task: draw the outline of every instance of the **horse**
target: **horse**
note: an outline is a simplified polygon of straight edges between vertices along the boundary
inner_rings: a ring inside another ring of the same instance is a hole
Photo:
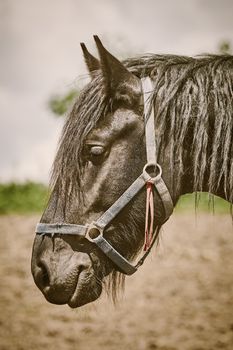
[[[173,209],[181,195],[194,192],[207,192],[221,197],[232,203],[233,197],[233,55],[205,55],[194,57],[171,55],[146,54],[120,61],[104,47],[98,36],[94,36],[99,55],[98,59],[91,54],[83,42],[81,45],[84,57],[91,79],[78,96],[65,122],[58,150],[54,161],[51,179],[51,193],[47,206],[37,227],[32,254],[31,267],[34,281],[49,302],[57,304],[68,304],[72,309],[99,299],[104,286],[115,297],[118,289],[123,285],[125,276],[136,272],[149,253],[154,243],[158,241],[161,226],[169,219]],[[132,262],[143,251],[143,255],[136,265]]]

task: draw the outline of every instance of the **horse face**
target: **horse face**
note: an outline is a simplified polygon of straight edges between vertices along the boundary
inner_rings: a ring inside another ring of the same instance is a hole
[[[79,163],[79,190],[75,192],[72,186],[66,186],[66,193],[60,191],[58,181],[55,185],[48,206],[43,215],[41,221],[46,223],[65,222],[80,224],[89,224],[97,219],[110,207],[141,173],[146,161],[146,151],[144,133],[144,123],[140,106],[141,96],[140,80],[127,71],[114,57],[101,47],[100,55],[104,55],[104,59],[112,61],[108,73],[110,81],[105,82],[105,89],[109,89],[110,100],[114,100],[114,109],[99,120],[95,127],[85,137],[82,141]],[[86,239],[75,236],[58,236],[53,237],[43,236],[36,236],[33,249],[32,262],[32,271],[35,282],[49,302],[59,304],[67,303],[70,307],[77,307],[97,299],[101,295],[103,278],[117,269],[113,263],[93,244]],[[145,223],[145,191],[141,191],[118,215],[104,230],[104,236],[118,252],[128,259],[134,258],[142,246],[144,238],[143,232]],[[156,196],[156,219],[159,224],[163,212],[161,202]],[[71,133],[67,132],[63,140],[63,146],[70,142]],[[66,159],[67,166],[65,183],[69,183],[69,159]],[[70,159],[72,169],[76,166]]]
[[[144,126],[142,118],[131,110],[120,108],[108,117],[106,121],[89,133],[84,141],[82,156],[83,169],[80,184],[82,195],[78,198],[74,196],[66,206],[65,221],[72,223],[86,224],[96,220],[109,208],[130,185],[141,172],[146,158],[144,140]],[[113,264],[92,244],[85,239],[77,237],[42,237],[38,236],[35,240],[32,262],[32,269],[35,281],[48,300],[55,303],[68,303],[73,307],[81,305],[96,299],[101,291],[101,279],[114,268]],[[104,235],[116,248],[119,252],[128,257],[132,257],[140,247],[143,237],[143,223],[144,202],[141,197],[145,195],[141,193],[107,228]],[[54,189],[47,209],[42,218],[43,222],[59,222],[64,221],[63,209],[59,209],[56,199],[57,193]]]

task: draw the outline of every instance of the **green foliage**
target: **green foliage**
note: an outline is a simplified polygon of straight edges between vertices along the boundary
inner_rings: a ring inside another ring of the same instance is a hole
[[[209,212],[221,214],[230,213],[231,208],[230,203],[221,198],[216,196],[210,195],[207,193],[198,193],[197,192],[196,197],[194,193],[192,194],[188,194],[181,196],[181,197],[178,202],[175,209],[175,212],[195,212],[196,209],[197,211],[198,212]]]
[[[28,213],[41,212],[45,206],[48,196],[48,191],[47,187],[41,184],[31,182],[27,182],[23,184],[12,183],[4,184],[0,184],[0,214],[20,213],[18,214]]]
[[[20,214],[42,212],[46,205],[49,193],[48,189],[45,185],[31,182],[27,182],[23,184],[12,183],[4,184],[0,184],[0,214],[7,214],[16,213]],[[230,204],[221,198],[213,196],[210,199],[207,193],[197,194],[197,212],[214,212],[219,214],[228,213],[230,212]],[[195,213],[195,194],[189,194],[181,197],[174,211],[180,213],[189,212]]]
[[[74,101],[76,97],[77,97],[79,92],[77,90],[73,89],[69,91],[64,95],[56,95],[52,97],[49,101],[49,107],[53,113],[57,116],[63,116],[67,111],[70,107]]]
[[[225,40],[223,41],[219,44],[219,52],[222,54],[231,54],[231,45],[229,41]]]

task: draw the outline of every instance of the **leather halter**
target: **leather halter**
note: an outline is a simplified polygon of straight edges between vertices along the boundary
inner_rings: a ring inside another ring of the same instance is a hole
[[[65,235],[76,235],[80,237],[84,237],[93,243],[97,245],[102,252],[118,267],[120,271],[128,275],[134,274],[142,264],[149,253],[152,246],[155,241],[161,226],[158,226],[153,236],[153,238],[149,248],[135,266],[132,264],[119,253],[104,237],[104,231],[106,227],[117,215],[137,194],[148,182],[153,184],[162,201],[165,215],[164,218],[164,222],[169,218],[173,211],[173,203],[169,191],[162,178],[162,170],[156,159],[157,155],[155,136],[154,111],[150,104],[150,99],[153,87],[150,77],[145,78],[141,79],[144,103],[144,114],[147,162],[138,178],[134,181],[118,199],[114,202],[110,208],[101,215],[97,221],[84,225],[80,225],[64,223],[51,223],[53,224],[41,223],[37,224],[36,229],[36,233],[42,235],[49,235],[53,236],[54,234]],[[152,166],[158,172],[154,177],[149,174],[149,170]]]

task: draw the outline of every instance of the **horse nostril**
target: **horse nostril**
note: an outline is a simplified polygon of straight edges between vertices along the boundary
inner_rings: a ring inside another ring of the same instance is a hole
[[[45,289],[45,288],[50,286],[50,278],[47,266],[46,265],[44,262],[40,261],[38,265],[39,270],[38,270],[36,278],[38,284],[41,290]]]

